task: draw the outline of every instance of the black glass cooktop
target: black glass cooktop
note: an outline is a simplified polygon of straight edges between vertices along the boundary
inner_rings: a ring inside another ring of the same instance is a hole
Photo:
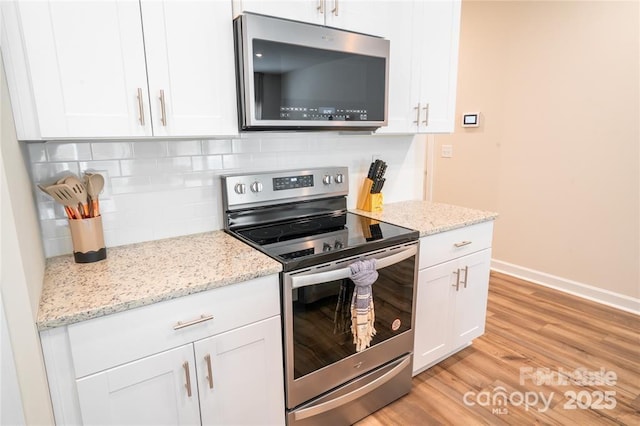
[[[259,226],[253,226],[234,230],[233,233],[282,263],[285,271],[318,264],[391,246],[417,240],[419,232],[349,212],[339,212],[334,214],[319,215],[307,218]]]

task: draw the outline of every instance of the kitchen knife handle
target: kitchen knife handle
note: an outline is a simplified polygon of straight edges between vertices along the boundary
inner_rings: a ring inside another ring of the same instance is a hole
[[[138,107],[139,113],[139,119],[140,125],[145,126],[144,110],[142,94],[142,89],[138,87],[137,92]]]

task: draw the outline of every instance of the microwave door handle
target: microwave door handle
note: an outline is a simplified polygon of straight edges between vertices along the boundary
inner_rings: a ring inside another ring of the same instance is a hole
[[[292,289],[323,283],[329,282],[342,279],[349,278],[351,274],[350,268],[347,267],[331,271],[323,272],[301,276],[291,277]],[[411,246],[411,247],[386,257],[377,259],[376,265],[376,269],[381,269],[403,261],[417,254],[417,250],[416,246]]]

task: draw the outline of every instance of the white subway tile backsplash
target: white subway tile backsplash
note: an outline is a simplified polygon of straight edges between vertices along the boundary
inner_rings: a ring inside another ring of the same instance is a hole
[[[232,153],[232,144],[230,140],[202,140],[202,152],[204,155],[223,154]]]
[[[51,183],[66,173],[70,173],[79,174],[78,162],[49,162],[47,163],[34,163],[32,166],[32,176],[36,184],[37,183]]]
[[[47,160],[46,152],[44,143],[27,143],[27,151],[29,159],[29,162],[33,163],[38,162],[46,162]]]
[[[165,158],[157,160],[157,168],[160,173],[169,173],[173,174],[190,172],[193,170],[192,161],[191,157],[173,157],[171,158]]]
[[[168,156],[170,157],[185,156],[200,155],[202,154],[201,141],[197,140],[191,141],[170,141],[168,144]]]
[[[240,138],[231,140],[143,141],[56,143],[30,143],[25,150],[29,158],[34,183],[49,182],[66,171],[78,174],[86,170],[93,170],[105,176],[105,189],[99,197],[107,247],[218,229],[223,227],[220,175],[234,172],[328,166],[346,166],[350,167],[351,193],[357,194],[374,152],[389,164],[388,174],[389,180],[410,180],[410,174],[418,173],[424,158],[424,149],[409,136],[353,136],[334,133],[267,133],[263,134],[243,134]],[[64,208],[34,187],[46,257],[72,252],[72,248]],[[420,193],[397,183],[387,182],[385,201],[409,199]],[[356,195],[351,195],[348,200],[349,206],[354,207]]]
[[[108,173],[110,177],[121,176],[120,161],[114,160],[107,160],[103,161],[83,161],[79,162],[79,167],[82,174],[86,171],[103,174]]]
[[[153,175],[158,173],[157,160],[155,159],[136,159],[132,160],[120,160],[121,172],[121,176],[146,176]]]
[[[149,177],[155,190],[174,189],[180,188],[184,188],[184,175],[162,174]]]
[[[90,145],[85,143],[58,143],[46,142],[45,147],[49,161],[74,161],[87,160],[91,159],[91,152]]]
[[[120,194],[144,192],[153,190],[149,176],[130,176],[128,177],[115,177],[111,178],[111,188],[112,194]]]
[[[133,151],[130,142],[95,142],[91,143],[92,159],[95,160],[101,160],[122,159],[131,158]]]
[[[261,146],[260,140],[256,139],[237,139],[232,141],[232,153],[247,153],[260,152],[260,144]]]
[[[211,171],[219,169],[222,169],[223,165],[222,160],[222,156],[218,155],[206,155],[202,156],[192,157],[192,165],[193,171]]]
[[[155,158],[166,157],[168,154],[168,141],[136,141],[132,143],[133,151],[133,156],[136,158]]]
[[[212,171],[210,172],[200,172],[188,174],[184,175],[184,185],[186,188],[207,186],[208,187],[215,186],[216,182],[219,177],[218,173]]]

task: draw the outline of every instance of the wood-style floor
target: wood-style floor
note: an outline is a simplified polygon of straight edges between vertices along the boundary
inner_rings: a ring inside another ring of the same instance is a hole
[[[486,329],[484,335],[466,348],[413,378],[412,392],[359,422],[357,426],[402,425],[519,425],[542,424],[569,425],[640,425],[640,317],[502,274],[491,272]],[[580,371],[590,374],[592,378],[579,376]],[[531,404],[527,408],[522,401],[528,399]]]

